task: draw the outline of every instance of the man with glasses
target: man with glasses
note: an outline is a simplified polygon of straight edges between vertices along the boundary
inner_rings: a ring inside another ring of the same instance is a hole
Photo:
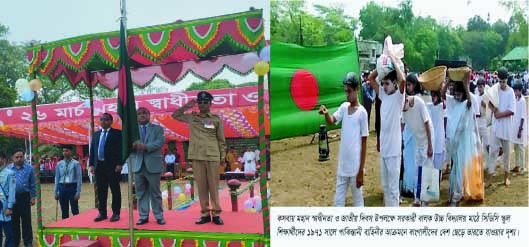
[[[499,99],[498,107],[489,102],[489,106],[494,117],[493,132],[490,145],[490,167],[488,167],[488,180],[490,181],[495,169],[495,161],[497,160],[499,153],[499,148],[502,147],[503,151],[504,184],[505,186],[509,186],[510,182],[509,178],[510,174],[510,166],[509,161],[511,141],[513,136],[513,117],[515,110],[516,103],[515,100],[515,95],[513,89],[507,85],[508,73],[506,68],[503,67],[498,70],[499,86]]]
[[[197,100],[192,100],[173,112],[172,117],[176,120],[187,123],[190,129],[190,136],[189,157],[192,161],[193,167],[193,175],[197,182],[201,211],[201,217],[194,223],[199,224],[204,224],[212,221],[217,225],[224,225],[219,215],[221,211],[218,192],[219,176],[218,171],[220,162],[224,160],[226,144],[224,134],[223,123],[220,117],[211,113],[210,108],[212,103],[213,97],[209,92],[202,91],[197,94]],[[198,106],[199,112],[184,113],[195,106],[198,101]],[[213,206],[211,210],[209,207],[210,199]]]
[[[119,184],[123,162],[122,157],[122,131],[117,129],[111,128],[113,121],[113,116],[108,113],[103,113],[100,119],[101,129],[93,134],[90,150],[89,167],[89,173],[95,174],[97,189],[98,208],[99,214],[93,221],[98,222],[107,219],[107,200],[109,186],[112,194],[112,215],[109,222],[114,222],[120,220],[121,198],[121,193]]]
[[[150,111],[144,107],[137,108],[137,117],[140,133],[140,141],[133,143],[133,151],[130,156],[130,160],[134,177],[136,194],[138,199],[139,219],[135,225],[142,225],[148,223],[149,219],[149,213],[151,207],[158,225],[164,225],[166,222],[163,213],[162,197],[160,185],[160,180],[161,174],[164,170],[162,159],[162,148],[165,142],[164,131],[162,127],[158,125],[150,123]]]

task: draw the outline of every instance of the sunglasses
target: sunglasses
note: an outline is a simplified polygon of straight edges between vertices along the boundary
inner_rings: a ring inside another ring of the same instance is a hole
[[[99,119],[101,120],[99,121],[110,121],[111,119],[110,118],[103,117]]]
[[[198,102],[198,104],[207,104],[210,102],[206,100],[200,100],[196,102]]]

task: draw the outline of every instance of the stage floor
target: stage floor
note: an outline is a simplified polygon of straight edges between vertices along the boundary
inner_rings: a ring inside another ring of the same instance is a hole
[[[156,230],[186,232],[230,233],[247,234],[263,234],[263,219],[260,212],[245,212],[243,204],[245,200],[249,198],[249,192],[245,192],[243,195],[239,196],[238,205],[239,212],[231,212],[232,207],[228,188],[219,193],[222,211],[221,216],[225,224],[220,226],[210,223],[196,226],[195,222],[200,216],[200,206],[198,200],[194,202],[184,210],[168,210],[164,204],[164,217],[166,221],[166,225],[158,225],[151,211],[148,223],[140,226],[134,224],[135,230]],[[121,209],[120,220],[116,222],[110,222],[108,219],[100,222],[94,222],[93,220],[98,214],[97,209],[91,209],[70,218],[43,226],[48,229],[53,228],[80,228],[125,230],[129,230],[129,209]],[[138,212],[134,210],[133,215],[134,219],[134,223],[138,220]],[[109,217],[113,214],[109,209],[108,215]],[[258,185],[256,186],[255,191],[257,196]]]

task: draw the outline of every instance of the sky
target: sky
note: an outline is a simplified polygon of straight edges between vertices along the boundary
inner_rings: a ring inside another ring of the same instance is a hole
[[[453,26],[461,25],[466,26],[468,19],[475,15],[479,15],[486,20],[490,12],[490,20],[493,24],[496,20],[501,19],[507,23],[511,13],[504,8],[500,6],[498,0],[412,0],[413,11],[416,16],[430,16],[444,24],[450,24]],[[342,4],[346,13],[351,16],[358,18],[360,9],[372,0],[351,0],[347,1],[319,0],[308,0],[307,3],[316,3],[324,5]],[[374,0],[378,3],[390,7],[397,7],[402,0]],[[517,0],[523,7],[524,0]],[[311,11],[312,7],[307,10]]]
[[[21,42],[33,40],[39,40],[43,42],[48,42],[88,34],[119,30],[120,0],[85,0],[79,1],[63,0],[30,1],[22,0],[8,0],[2,2],[0,9],[0,23],[9,27],[9,33],[7,39],[12,42]],[[232,0],[228,1],[210,0],[126,0],[127,14],[127,28],[134,28],[169,23],[178,20],[189,20],[248,11],[251,5],[257,9],[263,9],[263,17],[268,23],[270,9],[268,0]],[[269,37],[269,25],[265,25],[265,37]]]

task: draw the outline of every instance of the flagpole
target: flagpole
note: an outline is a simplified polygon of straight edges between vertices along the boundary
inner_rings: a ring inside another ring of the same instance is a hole
[[[132,179],[131,180],[132,174],[132,164],[128,163],[127,170],[128,168],[128,190],[129,222],[129,245],[130,247],[134,247],[135,245],[134,239],[133,216],[133,210]],[[126,7],[126,0],[121,0],[121,23],[122,21],[124,27],[123,30],[125,34],[124,36],[126,40],[127,38],[127,28]],[[127,40],[124,41],[126,42],[121,42],[119,43],[127,45]],[[128,145],[128,143],[124,143],[121,145]],[[120,38],[122,37],[120,34]],[[120,59],[122,59],[121,56]]]

